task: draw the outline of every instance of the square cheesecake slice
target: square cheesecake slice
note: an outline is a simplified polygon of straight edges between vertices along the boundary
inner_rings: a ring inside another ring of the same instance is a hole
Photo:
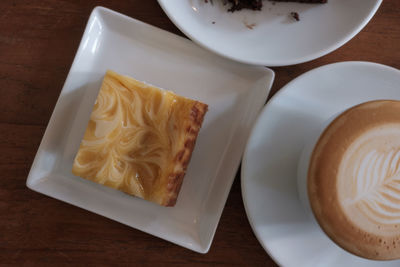
[[[159,204],[165,206],[174,206],[176,202],[183,179],[195,145],[196,139],[208,107],[206,104],[177,95],[172,92],[149,85],[126,76],[120,75],[112,71],[107,71],[90,117],[88,125],[73,164],[72,174],[92,181]]]

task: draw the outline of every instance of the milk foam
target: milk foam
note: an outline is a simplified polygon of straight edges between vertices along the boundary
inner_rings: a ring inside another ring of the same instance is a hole
[[[337,175],[337,189],[339,202],[350,220],[365,230],[371,230],[371,225],[394,225],[400,223],[400,124],[391,123],[382,125],[365,131],[348,147],[344,154],[340,163]]]

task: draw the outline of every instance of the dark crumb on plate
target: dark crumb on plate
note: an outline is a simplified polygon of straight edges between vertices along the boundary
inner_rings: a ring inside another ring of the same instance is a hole
[[[327,0],[270,0],[268,1],[284,2],[297,2],[302,3],[315,4],[326,3],[329,1]]]
[[[262,1],[263,0],[239,0],[241,1],[235,0],[228,0],[228,4],[229,2],[231,5],[231,6],[228,10],[228,12],[233,12],[238,11],[242,9],[248,9],[257,10],[261,10],[262,6],[263,6]]]
[[[262,9],[263,5],[262,0],[225,0],[223,1],[224,5],[228,3],[230,4],[230,9],[229,7],[228,12],[233,12],[238,11],[243,9],[260,10]],[[290,2],[311,3],[327,3],[328,0],[269,0],[267,1],[272,1],[272,5],[275,5],[277,1],[278,2]],[[203,0],[207,3],[209,2],[213,5],[213,0]]]
[[[296,12],[292,12],[291,11],[290,16],[297,21],[300,21],[300,18],[298,13]]]
[[[212,24],[215,24],[215,21],[212,21]]]

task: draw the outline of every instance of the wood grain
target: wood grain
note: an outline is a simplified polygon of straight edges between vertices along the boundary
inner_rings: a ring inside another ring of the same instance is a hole
[[[205,255],[195,253],[162,240],[97,215],[26,189],[25,181],[37,149],[70,67],[90,13],[96,5],[102,5],[176,34],[184,36],[170,21],[155,1],[121,0],[94,1],[60,0],[1,0],[0,5],[0,210],[0,265],[18,266],[22,265],[45,266],[83,265],[98,266],[111,265],[176,266],[185,265],[276,266],[258,243],[249,225],[243,206],[238,174],[235,180],[209,253]],[[276,77],[271,96],[289,81],[307,71],[319,66],[339,61],[358,60],[372,61],[400,68],[400,1],[385,0],[375,16],[362,32],[341,48],[326,56],[310,62],[293,66],[274,68]]]

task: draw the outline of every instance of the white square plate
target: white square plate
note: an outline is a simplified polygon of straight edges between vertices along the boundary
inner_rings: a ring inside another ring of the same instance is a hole
[[[188,40],[102,7],[96,7],[90,17],[79,48],[37,153],[27,180],[27,186],[31,189],[109,218],[201,253],[206,253],[210,246],[221,214],[242,155],[246,141],[253,123],[266,99],[275,74],[269,69],[245,65],[226,60],[203,49]],[[131,76],[154,85],[171,90],[181,95],[199,100],[209,105],[209,110],[206,116],[175,207],[167,208],[130,196],[118,191],[72,175],[71,171],[73,160],[82,138],[104,75],[107,69]]]

